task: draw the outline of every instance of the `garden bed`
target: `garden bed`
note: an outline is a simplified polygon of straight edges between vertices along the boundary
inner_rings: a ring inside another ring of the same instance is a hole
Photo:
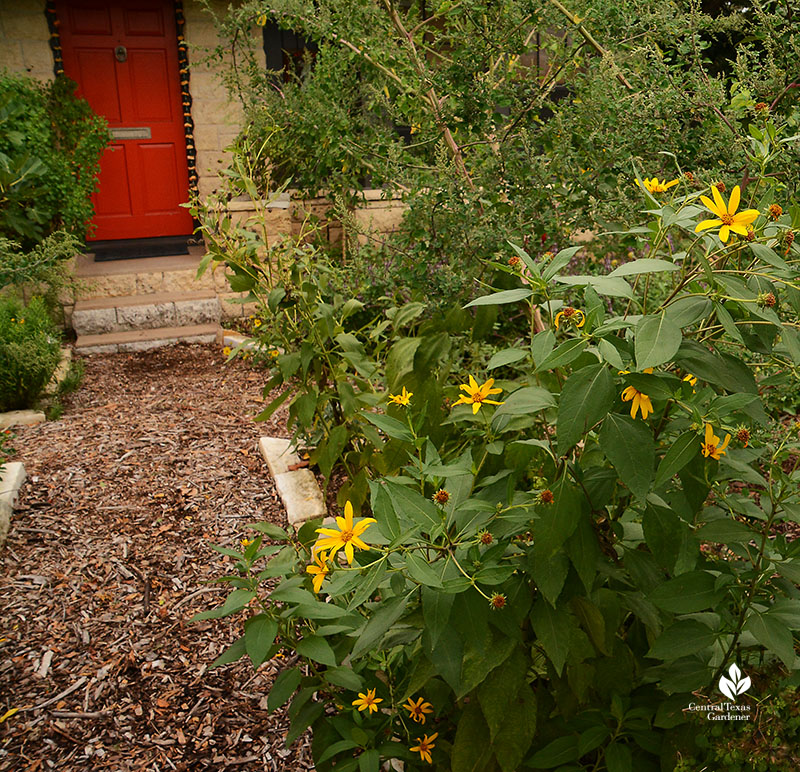
[[[263,373],[238,360],[226,365],[218,346],[182,345],[164,350],[87,358],[85,386],[68,399],[62,420],[19,429],[14,445],[30,476],[21,493],[0,574],[0,600],[3,610],[0,714],[18,708],[4,723],[5,739],[0,754],[0,770],[97,770],[303,770],[313,768],[306,740],[301,739],[289,752],[282,748],[288,722],[282,711],[267,715],[266,694],[280,664],[266,663],[256,675],[246,662],[208,672],[208,665],[236,636],[238,627],[212,622],[188,624],[193,615],[214,605],[226,590],[204,583],[224,573],[227,559],[210,549],[211,543],[237,546],[250,522],[266,520],[285,525],[285,515],[257,446],[261,434],[286,435],[285,415],[279,412],[264,424],[253,423],[252,416],[260,410]]]

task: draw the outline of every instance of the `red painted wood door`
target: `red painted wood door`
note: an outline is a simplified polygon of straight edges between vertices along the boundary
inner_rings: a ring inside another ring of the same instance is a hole
[[[193,231],[191,215],[180,204],[188,201],[188,177],[174,11],[174,4],[168,0],[61,0],[56,3],[65,74],[77,82],[79,95],[85,98],[96,112],[106,118],[115,138],[102,157],[98,191],[95,195],[95,230],[91,238],[98,240],[187,235]]]

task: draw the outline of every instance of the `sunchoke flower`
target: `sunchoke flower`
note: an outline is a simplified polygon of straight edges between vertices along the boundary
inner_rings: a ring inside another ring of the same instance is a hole
[[[630,414],[632,419],[636,419],[637,412],[641,411],[642,420],[646,420],[649,414],[653,412],[653,407],[650,397],[632,386],[629,386],[622,392],[621,397],[623,401],[632,401]],[[653,368],[646,368],[643,373],[652,374]],[[628,371],[620,371],[620,374],[628,374]]]
[[[319,528],[315,531],[323,536],[314,544],[314,552],[321,550],[331,550],[328,557],[332,560],[340,549],[344,550],[349,564],[353,563],[354,547],[361,549],[370,549],[370,547],[359,538],[369,526],[377,521],[373,518],[364,518],[354,525],[352,504],[348,501],[345,506],[344,517],[336,517],[336,523],[339,529],[327,528]]]
[[[700,196],[702,203],[719,219],[709,219],[701,221],[695,228],[695,233],[720,226],[719,239],[726,244],[731,231],[743,237],[747,237],[749,225],[759,216],[758,210],[748,209],[737,213],[740,200],[740,188],[737,184],[732,191],[727,205],[717,187],[710,188],[715,201],[713,201],[706,196]]]
[[[323,550],[314,554],[314,563],[307,566],[306,571],[314,577],[312,581],[314,592],[319,593],[321,589],[323,581],[330,572],[330,567],[327,562],[327,555]]]
[[[375,696],[376,689],[369,689],[366,694],[362,693],[358,694],[359,699],[353,700],[352,705],[357,707],[359,711],[368,710],[369,713],[378,712],[377,704],[384,700]]]
[[[653,179],[644,178],[642,182],[643,187],[651,193],[661,193],[665,192],[670,188],[679,184],[680,180],[676,179],[667,182],[666,178],[661,181],[656,177],[651,178]]]
[[[726,449],[730,440],[730,434],[726,434],[725,440],[720,443],[720,438],[714,434],[713,427],[709,424],[705,424],[705,437],[702,446],[702,452],[703,456],[719,460],[721,456],[726,453]]]
[[[585,324],[585,313],[581,310],[566,306],[555,315],[554,324],[558,330],[561,319],[565,321],[572,321],[579,328]]]
[[[489,379],[483,384],[479,386],[476,380],[470,375],[468,384],[462,384],[458,387],[467,393],[461,395],[454,405],[463,404],[472,404],[473,414],[477,414],[483,403],[487,404],[500,405],[504,403],[488,399],[490,395],[502,393],[502,389],[493,389],[494,379]]]
[[[396,395],[389,394],[389,402],[404,407],[410,406],[410,399],[413,395],[413,392],[408,392],[404,385],[400,394]]]
[[[430,736],[425,733],[424,738],[416,738],[420,745],[409,748],[413,752],[419,752],[422,760],[432,764],[431,752],[430,752],[435,746],[433,741],[438,737],[438,732]]]
[[[409,712],[411,718],[416,722],[424,725],[426,721],[426,716],[425,714],[434,712],[431,703],[425,702],[421,696],[415,701],[409,697],[407,701],[407,703],[402,706]]]

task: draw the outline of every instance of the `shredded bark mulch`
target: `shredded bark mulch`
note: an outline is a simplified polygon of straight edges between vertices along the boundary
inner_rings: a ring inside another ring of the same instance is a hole
[[[282,710],[268,715],[265,696],[282,663],[271,660],[254,673],[248,660],[209,671],[209,664],[240,634],[240,620],[188,623],[193,614],[219,604],[227,588],[208,583],[224,574],[231,561],[209,548],[212,543],[238,547],[249,523],[265,519],[285,526],[285,515],[256,445],[259,435],[287,436],[284,413],[261,425],[251,419],[262,407],[264,372],[239,361],[227,365],[218,346],[183,345],[137,354],[115,354],[87,358],[85,384],[69,399],[61,420],[19,429],[14,445],[29,474],[0,564],[0,713],[19,708],[0,725],[0,769],[18,772],[104,770],[208,770],[313,770],[307,735],[287,750],[283,744],[289,721]]]

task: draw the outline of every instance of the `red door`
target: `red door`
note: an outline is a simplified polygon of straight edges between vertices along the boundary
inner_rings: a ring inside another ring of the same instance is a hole
[[[77,82],[79,95],[87,99],[94,111],[106,118],[114,138],[102,158],[98,193],[94,196],[96,230],[91,238],[99,240],[188,235],[193,229],[191,216],[180,204],[188,201],[188,177],[174,11],[174,4],[168,0],[58,0],[56,4],[65,74]]]

